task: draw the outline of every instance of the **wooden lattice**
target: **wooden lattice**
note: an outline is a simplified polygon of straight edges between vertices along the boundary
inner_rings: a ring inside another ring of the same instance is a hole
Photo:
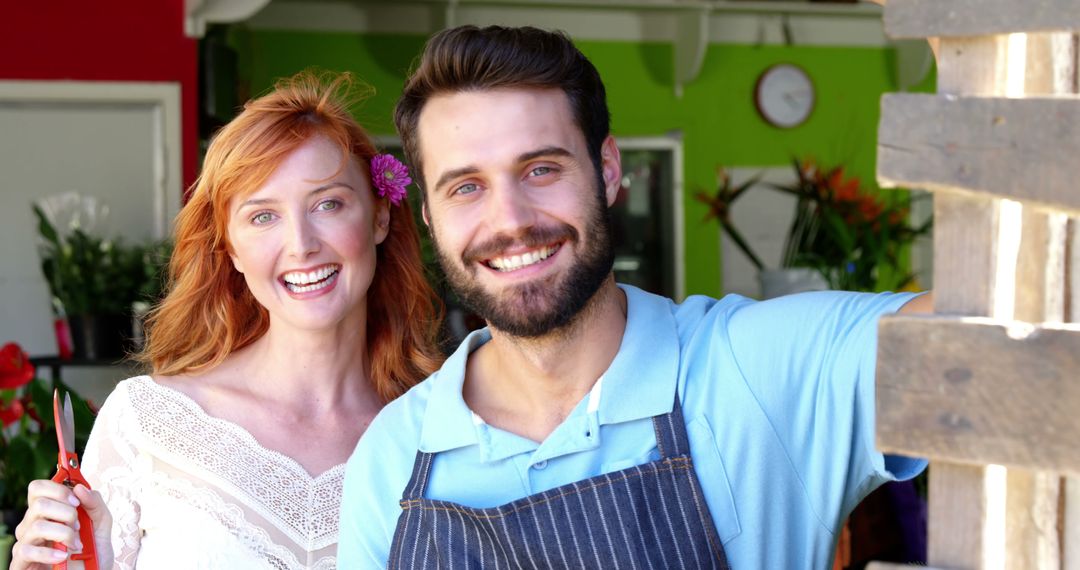
[[[1080,324],[1080,240],[1072,216],[1080,216],[1080,104],[1077,63],[1080,0],[889,0],[884,12],[886,33],[895,38],[939,38],[937,95],[891,94],[883,97],[877,172],[881,185],[926,188],[935,193],[934,289],[935,317],[889,317],[880,324],[876,440],[883,451],[931,458],[929,563],[932,567],[966,569],[1080,570]]]

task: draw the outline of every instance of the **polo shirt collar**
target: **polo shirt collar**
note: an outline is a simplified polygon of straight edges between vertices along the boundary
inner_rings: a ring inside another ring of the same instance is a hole
[[[436,453],[479,443],[476,427],[473,421],[472,414],[462,396],[462,391],[469,354],[490,340],[491,336],[487,328],[482,328],[469,334],[454,353],[446,360],[440,370],[428,380],[432,385],[424,417],[419,446],[420,451],[428,453]]]
[[[627,295],[627,323],[619,351],[604,375],[602,394],[595,421],[602,425],[637,420],[670,412],[673,404],[679,367],[680,349],[672,301],[626,285],[618,285]],[[489,330],[485,328],[470,333],[437,373],[428,380],[432,384],[420,439],[420,452],[435,453],[481,443],[481,436],[493,429],[486,425],[477,425],[462,396],[467,361],[470,353],[491,339]],[[490,440],[486,437],[481,454],[487,462],[534,449],[537,443],[501,432],[511,439],[498,438],[504,444],[492,449]],[[586,411],[584,405],[579,405],[568,419]]]
[[[670,299],[648,293],[632,286],[618,285],[627,295],[627,323],[619,351],[604,375],[604,384],[598,412],[600,425],[619,423],[652,417],[670,412],[673,405],[679,368],[680,348],[677,325],[673,312],[674,304]]]

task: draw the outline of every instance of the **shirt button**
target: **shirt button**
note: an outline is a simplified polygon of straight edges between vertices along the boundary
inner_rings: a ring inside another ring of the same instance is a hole
[[[537,470],[541,470],[545,469],[548,463],[547,460],[543,460],[533,464],[532,467]]]

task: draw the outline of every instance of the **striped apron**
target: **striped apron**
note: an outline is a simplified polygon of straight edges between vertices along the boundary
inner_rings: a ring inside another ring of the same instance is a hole
[[[388,560],[388,569],[440,568],[573,569],[593,568],[646,570],[715,568],[729,570],[725,554],[693,467],[680,405],[677,396],[671,413],[652,417],[660,460],[565,485],[493,508],[472,508],[451,502],[424,499],[434,454],[418,452],[411,478],[400,502],[403,511],[399,519]]]

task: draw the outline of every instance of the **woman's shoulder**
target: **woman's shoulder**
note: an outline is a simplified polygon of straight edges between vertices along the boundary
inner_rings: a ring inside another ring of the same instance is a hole
[[[203,383],[198,381],[198,377],[194,377],[190,375],[154,375],[147,378],[147,383],[159,390],[166,390],[179,393],[193,399],[197,399],[197,388]]]
[[[142,390],[149,384],[153,384],[153,379],[150,375],[144,374],[127,378],[118,382],[109,394],[100,409],[98,415],[107,414],[113,409],[130,407],[131,397],[132,392]]]
[[[127,410],[134,410],[137,415],[147,414],[154,415],[163,411],[190,407],[198,402],[197,391],[201,383],[188,376],[145,374],[128,378],[118,383],[101,408],[99,415],[114,416],[122,414]]]
[[[182,395],[204,408],[208,399],[212,399],[213,394],[223,391],[229,391],[237,377],[237,370],[232,366],[229,358],[225,362],[207,370],[169,375],[155,374],[147,379],[159,390],[163,390],[173,396]]]

